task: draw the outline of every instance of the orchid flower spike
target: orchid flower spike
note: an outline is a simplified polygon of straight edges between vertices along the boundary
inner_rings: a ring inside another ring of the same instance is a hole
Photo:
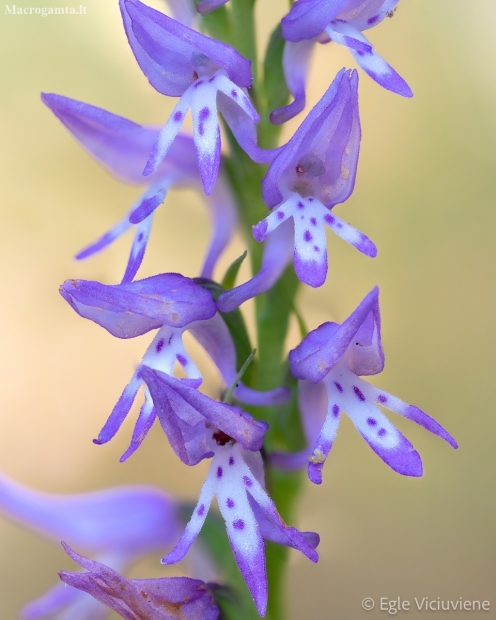
[[[150,487],[123,487],[88,493],[71,495],[59,495],[38,492],[12,481],[5,474],[0,474],[0,512],[20,523],[55,541],[66,540],[117,570],[123,571],[140,558],[171,546],[172,541],[176,540],[182,529],[181,522],[177,514],[177,504],[172,498],[161,490]],[[100,604],[81,593],[58,584],[38,599],[25,606],[21,615],[24,620],[36,620],[57,614],[57,620],[103,620],[109,613]]]
[[[72,572],[60,571],[59,576],[62,581],[73,588],[89,594],[95,599],[117,613],[126,620],[188,620],[218,620],[219,610],[205,584],[201,581],[185,577],[180,577],[149,579],[127,579],[111,568],[101,563],[90,560],[76,553],[66,544],[62,543],[65,550],[72,559],[86,570],[86,572]]]
[[[170,187],[195,187],[200,189],[200,181],[195,162],[195,146],[192,138],[185,134],[180,134],[155,172],[147,178],[143,177],[142,170],[150,152],[158,137],[159,129],[140,125],[97,107],[55,94],[42,94],[42,100],[86,150],[118,178],[133,184],[147,184],[146,190],[133,206],[129,213],[100,238],[77,254],[76,259],[82,260],[104,249],[131,228],[136,227],[134,239],[123,282],[132,282],[142,262],[150,236],[154,211],[164,200]],[[236,209],[222,173],[218,182],[207,202],[212,222],[212,236],[201,275],[210,278],[218,258],[232,237],[237,221]]]
[[[196,507],[183,535],[173,550],[161,561],[165,564],[173,564],[183,559],[202,528],[214,495],[216,494],[220,511],[226,523],[227,534],[237,563],[257,606],[260,616],[265,614],[267,599],[267,580],[263,539],[296,548],[314,562],[319,559],[315,549],[319,541],[318,535],[310,532],[302,533],[284,523],[264,488],[263,464],[260,452],[267,424],[253,419],[250,415],[230,405],[212,400],[186,384],[162,373],[144,367],[143,375],[154,400],[163,426],[175,451],[186,464],[193,464],[193,457],[203,452],[203,458],[212,457],[212,461]]]
[[[248,282],[219,296],[218,308],[225,312],[236,308],[244,301],[267,290],[280,275],[294,252],[294,267],[299,280],[316,288],[324,283],[327,273],[326,226],[367,256],[376,257],[377,248],[370,239],[332,213],[331,209],[348,198],[354,187],[361,135],[358,111],[357,72],[342,69],[323,97],[308,115],[289,142],[279,151],[262,181],[264,201],[273,209],[267,217],[253,227],[253,235],[257,241],[269,240],[280,229],[276,239],[266,247],[261,272]],[[293,222],[292,230],[288,220]]]
[[[285,122],[300,112],[305,107],[305,85],[311,50],[317,41],[326,42],[330,40],[348,48],[361,68],[374,80],[384,88],[405,97],[412,97],[413,93],[403,78],[378,54],[361,31],[377,26],[385,17],[392,17],[399,0],[297,0],[289,12],[282,20],[282,33],[287,42],[283,58],[283,67],[288,87],[295,99],[290,105],[272,112],[271,121],[278,124]]]
[[[126,339],[136,337],[154,329],[160,328],[94,443],[104,444],[114,437],[127,415],[143,382],[142,369],[144,365],[171,375],[177,362],[188,376],[183,380],[196,387],[202,383],[202,375],[182,344],[182,334],[187,328],[204,348],[217,366],[227,386],[234,381],[237,373],[235,348],[226,324],[218,314],[211,293],[192,280],[177,274],[163,274],[142,280],[120,285],[104,285],[97,282],[69,280],[64,283],[60,290],[61,294],[79,315],[95,322],[117,337]],[[145,386],[145,402],[140,412],[129,447],[121,458],[123,462],[139,447],[149,431],[157,416],[153,399]],[[289,389],[282,387],[266,392],[257,392],[240,383],[234,390],[234,396],[245,403],[256,405],[271,405],[280,404],[289,398]]]
[[[245,90],[252,84],[250,61],[243,57],[233,48],[193,30],[136,0],[120,0],[120,6],[127,37],[138,63],[153,87],[164,95],[180,98],[169,119],[160,133],[143,172],[146,177],[154,172],[168,152],[179,131],[188,110],[191,106],[194,129],[194,141],[197,152],[199,170],[205,193],[210,194],[215,184],[220,162],[221,151],[220,128],[216,111],[221,112],[241,146],[257,161],[270,161],[273,152],[263,151],[256,146],[255,122],[259,122],[259,116],[249,99]]]
[[[349,317],[341,324],[325,323],[307,335],[300,345],[289,353],[292,374],[300,380],[299,395],[307,437],[312,451],[308,458],[308,476],[312,482],[320,484],[322,480],[322,469],[336,435],[342,410],[346,412],[361,435],[379,457],[395,471],[403,475],[419,477],[423,472],[422,463],[418,453],[411,444],[395,427],[378,408],[377,404],[415,422],[443,439],[455,449],[458,444],[445,429],[433,419],[414,405],[408,405],[396,397],[363,381],[359,376],[379,374],[384,367],[379,306],[379,291],[376,287],[363,300]]]

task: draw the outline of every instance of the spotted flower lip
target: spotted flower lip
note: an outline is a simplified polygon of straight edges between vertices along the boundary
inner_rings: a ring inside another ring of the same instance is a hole
[[[98,240],[85,248],[75,256],[79,260],[87,258],[107,247],[134,225],[136,230],[123,282],[129,282],[133,280],[142,262],[150,235],[154,211],[163,202],[170,187],[200,187],[200,180],[195,162],[196,151],[192,137],[180,132],[167,154],[154,173],[144,179],[142,171],[150,152],[160,133],[157,128],[140,125],[102,109],[64,96],[43,93],[42,100],[86,150],[112,173],[122,180],[134,184],[148,185],[147,189],[132,207],[129,213]],[[233,200],[222,172],[210,196],[206,199],[212,222],[212,236],[201,273],[203,277],[211,277],[217,260],[231,238],[236,227],[237,215]]]
[[[184,620],[218,620],[219,610],[206,586],[202,581],[185,577],[178,577],[147,579],[127,579],[104,564],[86,558],[76,553],[66,544],[62,543],[65,550],[72,559],[86,570],[86,572],[72,572],[62,571],[58,574],[64,583],[89,594],[127,620],[176,620],[180,618]]]
[[[333,41],[348,48],[361,68],[374,80],[384,88],[405,97],[412,97],[413,93],[403,78],[378,54],[362,32],[377,25],[386,17],[392,15],[399,0],[297,0],[289,12],[282,20],[282,31],[284,38],[291,42],[303,42],[324,35]],[[297,82],[299,90],[292,89],[297,101],[296,107],[302,108],[300,100],[304,100],[303,79],[296,80],[292,75],[294,71],[301,71],[301,69],[292,69],[288,62],[284,67],[288,83]]]
[[[120,338],[131,338],[159,329],[113,409],[107,421],[94,441],[98,445],[108,442],[114,437],[129,413],[139,390],[143,385],[145,366],[172,376],[176,363],[181,366],[187,377],[179,382],[198,388],[202,381],[202,375],[183,345],[182,336],[187,328],[213,360],[227,386],[233,383],[237,374],[237,360],[233,340],[225,323],[217,312],[211,293],[194,281],[179,274],[163,274],[143,280],[119,285],[109,285],[81,280],[67,280],[61,288],[61,294],[79,315],[92,321],[103,327],[113,335]],[[157,413],[152,396],[145,384],[145,400],[138,417],[129,447],[120,460],[125,461],[139,448],[157,418]],[[251,389],[239,381],[233,392],[234,397],[244,403],[260,406],[283,404],[290,396],[289,388],[281,387],[264,392]],[[191,460],[197,462],[205,456],[200,445]]]
[[[408,440],[393,426],[377,406],[378,404],[418,424],[443,439],[454,448],[458,447],[456,442],[442,426],[416,406],[405,403],[396,397],[363,381],[358,375],[372,375],[380,373],[384,366],[384,357],[381,340],[381,326],[378,297],[380,291],[376,287],[364,299],[350,316],[341,324],[325,323],[307,335],[300,345],[290,352],[289,356],[292,374],[300,379],[299,398],[308,442],[313,451],[308,455],[308,474],[311,481],[320,485],[322,478],[322,469],[336,435],[342,410],[346,412],[359,432],[374,451],[396,472],[410,476],[422,476],[423,470],[420,457]],[[274,463],[284,467],[284,459],[278,454]],[[289,455],[288,464],[291,469],[291,461],[298,462],[298,455]],[[327,400],[324,394],[324,387],[327,394]]]
[[[265,560],[264,538],[299,550],[313,562],[318,562],[318,555],[315,549],[319,542],[318,534],[310,532],[303,533],[285,524],[278,513],[274,503],[266,493],[263,483],[263,463],[259,452],[246,452],[239,443],[221,443],[214,448],[214,455],[196,507],[182,537],[172,551],[161,560],[165,564],[173,564],[183,559],[202,528],[214,496],[217,496],[220,511],[226,523],[227,534],[236,561],[252,595],[260,615],[265,616],[267,601],[267,580]]]
[[[133,486],[107,489],[102,491],[69,495],[42,493],[19,484],[0,472],[0,512],[46,537],[58,542],[63,539],[116,569],[123,571],[140,558],[171,546],[171,542],[177,539],[182,529],[180,520],[177,514],[177,503],[167,494],[161,490],[144,486]],[[57,584],[38,599],[28,604],[22,611],[22,620],[38,620],[60,612],[67,614],[56,617],[75,618],[98,620],[106,618],[108,614],[100,604],[79,592],[69,590],[61,584]]]
[[[266,218],[253,227],[253,235],[257,241],[262,241],[287,219],[292,218],[294,227],[294,264],[297,275],[302,282],[314,287],[320,286],[325,282],[327,271],[326,226],[367,256],[376,257],[377,249],[370,239],[329,211],[337,204],[346,200],[354,189],[361,134],[358,110],[358,77],[356,71],[347,71],[343,69],[338,74],[326,93],[305,119],[291,139],[275,157],[262,182],[264,200],[271,207],[278,205]]]
[[[248,299],[268,290],[280,275],[293,255],[296,274],[301,281],[313,287],[321,286],[325,282],[328,265],[327,257],[326,226],[367,256],[375,257],[377,253],[376,245],[365,235],[338,217],[331,209],[337,204],[345,201],[353,191],[359,154],[361,132],[358,110],[358,74],[342,68],[322,98],[310,112],[293,136],[276,154],[262,181],[263,197],[268,206],[273,208],[268,216],[252,228],[253,236],[259,243],[267,239],[261,270],[249,281],[219,296],[217,304],[221,311],[230,311]]]
[[[215,40],[195,31],[136,0],[120,0],[121,13],[129,43],[140,66],[154,88],[164,95],[180,98],[169,119],[159,135],[143,172],[145,176],[154,172],[168,151],[178,133],[187,112],[191,107],[194,129],[194,141],[197,152],[199,170],[205,193],[210,194],[215,184],[220,162],[220,130],[217,111],[221,112],[241,146],[257,161],[268,161],[272,156],[270,152],[264,152],[256,146],[255,122],[259,122],[259,116],[244,90],[252,84],[250,62],[230,46]]]

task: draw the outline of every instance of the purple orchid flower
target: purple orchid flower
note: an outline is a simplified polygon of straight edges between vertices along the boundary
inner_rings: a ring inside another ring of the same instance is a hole
[[[126,620],[178,620],[218,620],[219,610],[207,588],[202,581],[184,577],[149,579],[126,579],[122,575],[101,563],[90,560],[76,553],[66,544],[62,543],[65,550],[74,561],[85,568],[87,572],[70,572],[62,571],[58,574],[64,583],[89,594],[97,600],[116,612]]]
[[[414,405],[407,404],[396,397],[363,381],[359,376],[380,374],[385,364],[380,332],[379,291],[376,286],[364,299],[349,317],[341,324],[328,322],[309,333],[299,346],[289,353],[292,374],[300,380],[299,397],[307,437],[312,453],[307,452],[308,474],[311,481],[320,485],[322,478],[322,469],[336,435],[342,410],[346,412],[361,435],[386,464],[400,474],[417,477],[423,474],[422,462],[418,453],[411,444],[391,423],[375,404],[380,405],[415,422],[448,442],[453,448],[457,448],[457,443],[446,430],[433,419]],[[288,464],[297,464],[300,454],[288,455]],[[284,466],[284,458],[278,454],[273,464]]]
[[[196,507],[182,537],[172,551],[161,560],[165,564],[173,564],[183,559],[202,528],[214,496],[216,494],[220,511],[226,523],[227,534],[237,563],[257,606],[260,615],[265,615],[267,600],[267,582],[263,539],[296,548],[314,562],[319,559],[316,550],[319,540],[318,535],[312,532],[302,533],[284,523],[264,488],[263,462],[260,452],[267,424],[256,420],[236,407],[210,399],[190,386],[162,373],[143,367],[143,375],[155,402],[160,418],[175,451],[186,464],[194,464],[194,456],[203,451],[203,458],[212,457],[212,461]]]
[[[226,312],[238,307],[243,301],[267,290],[280,275],[289,261],[294,248],[294,267],[299,280],[316,288],[324,283],[327,273],[326,226],[367,256],[376,257],[377,248],[370,239],[332,213],[331,209],[348,198],[354,188],[360,141],[360,128],[357,91],[358,77],[356,72],[342,69],[319,103],[315,106],[290,140],[278,153],[269,168],[262,182],[264,201],[273,209],[267,217],[253,227],[253,236],[260,242],[268,237],[268,243],[279,228],[279,235],[265,249],[262,269],[252,280],[219,296],[218,308]],[[293,231],[287,222],[293,220]]]
[[[176,540],[182,530],[181,522],[177,516],[177,503],[162,490],[142,486],[116,488],[89,493],[70,495],[57,495],[38,492],[13,481],[0,473],[0,511],[9,517],[53,540],[59,541],[64,539],[117,570],[124,571],[139,558],[171,546],[172,541]],[[57,614],[57,620],[102,620],[108,616],[108,611],[97,602],[81,593],[58,584],[38,599],[25,606],[21,615],[24,620],[36,620]]]
[[[62,285],[60,292],[78,314],[95,322],[117,337],[126,339],[138,336],[159,327],[158,331],[95,441],[98,445],[106,443],[114,437],[127,415],[143,382],[142,369],[144,365],[172,376],[177,361],[187,375],[183,380],[197,388],[202,382],[201,374],[184,347],[182,340],[183,333],[187,328],[205,349],[217,366],[226,384],[232,384],[237,374],[235,348],[226,324],[218,314],[211,293],[192,280],[177,274],[163,274],[142,280],[119,285],[104,285],[97,282],[69,280]],[[120,459],[124,462],[140,446],[157,417],[153,399],[145,386],[145,401],[138,418],[129,447]],[[256,405],[270,405],[284,403],[289,397],[289,389],[281,387],[267,392],[259,392],[251,389],[239,382],[234,391],[234,396],[245,403]]]
[[[154,88],[164,95],[180,98],[169,119],[160,133],[143,172],[146,177],[156,170],[167,153],[178,133],[187,112],[191,107],[194,129],[194,141],[197,152],[199,170],[205,193],[209,195],[214,186],[219,168],[221,148],[220,133],[217,111],[221,112],[241,146],[257,161],[269,161],[274,156],[272,151],[263,151],[256,146],[255,122],[260,120],[244,89],[251,85],[252,77],[249,61],[243,57],[233,48],[193,30],[136,0],[120,0],[121,13],[129,43],[142,70]]]
[[[331,40],[348,48],[353,55],[358,65],[374,80],[386,89],[405,97],[412,97],[413,93],[403,78],[378,54],[361,31],[377,26],[386,16],[392,16],[399,0],[296,0],[289,13],[282,20],[282,31],[284,38],[288,41],[283,57],[283,67],[288,87],[295,100],[288,106],[275,110],[271,116],[271,121],[277,124],[288,120],[303,110],[305,103],[305,85],[311,50],[317,41],[324,42]]]
[[[76,259],[82,260],[104,249],[133,226],[136,230],[123,282],[132,282],[142,262],[151,231],[154,210],[164,201],[169,187],[200,187],[200,181],[195,163],[195,149],[192,137],[180,134],[155,172],[146,180],[142,175],[142,169],[160,132],[155,128],[142,126],[97,107],[55,94],[42,94],[43,101],[82,145],[101,163],[120,179],[133,184],[148,184],[147,188],[125,217],[100,238],[77,254]],[[211,278],[217,260],[231,238],[237,223],[236,209],[222,173],[219,180],[207,201],[212,222],[212,238],[201,273],[202,277]]]

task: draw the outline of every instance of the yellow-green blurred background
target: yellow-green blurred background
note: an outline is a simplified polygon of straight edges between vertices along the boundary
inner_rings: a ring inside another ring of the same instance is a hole
[[[490,613],[464,613],[472,617],[496,617],[495,445],[496,181],[496,5],[493,0],[402,0],[396,15],[368,33],[379,51],[410,84],[416,96],[410,101],[384,91],[361,72],[360,96],[363,139],[355,193],[335,211],[372,238],[380,248],[377,260],[367,259],[333,235],[329,237],[330,270],[326,284],[319,290],[305,290],[299,299],[311,329],[325,320],[342,321],[375,284],[380,284],[386,369],[376,380],[381,387],[428,411],[459,440],[458,452],[415,425],[391,415],[422,455],[426,475],[420,480],[398,476],[379,460],[345,418],[326,467],[322,487],[307,486],[296,526],[321,533],[321,562],[315,566],[295,553],[291,557],[288,619],[338,620],[385,617],[387,612],[361,610],[363,597],[442,598],[492,601]],[[86,16],[13,16],[0,14],[1,227],[0,257],[1,311],[0,469],[20,481],[43,491],[76,492],[129,483],[152,483],[186,498],[195,498],[207,467],[188,468],[177,461],[157,427],[129,462],[118,464],[133,427],[128,421],[112,443],[98,448],[92,442],[151,338],[120,341],[75,314],[58,294],[59,283],[72,276],[117,283],[123,272],[131,239],[126,237],[102,255],[80,264],[70,257],[121,218],[140,190],[116,181],[95,164],[39,100],[39,91],[56,92],[97,105],[142,123],[163,123],[174,103],[154,91],[139,70],[124,36],[116,1],[85,0]],[[14,620],[20,607],[55,583],[57,570],[75,567],[59,547],[2,518],[0,522],[0,619]],[[203,203],[193,192],[173,192],[159,211],[140,277],[168,270],[196,276],[206,248],[208,221]],[[351,55],[334,45],[320,46],[315,55],[309,93],[314,104],[340,67],[354,65]],[[258,0],[258,14],[262,40],[288,7],[284,0]],[[134,569],[133,576],[165,575],[152,558]],[[223,259],[218,273],[245,248],[239,238]],[[56,6],[40,0],[30,0],[30,6]],[[215,389],[220,379],[212,376],[206,385]]]

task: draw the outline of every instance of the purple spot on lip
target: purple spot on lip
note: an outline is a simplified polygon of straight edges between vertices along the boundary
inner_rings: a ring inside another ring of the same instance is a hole
[[[310,220],[311,224],[315,226],[317,225],[317,221],[315,217],[314,217],[310,218]]]
[[[329,224],[333,224],[335,220],[335,219],[332,215],[328,214],[326,214],[324,218],[327,223]]]
[[[278,211],[277,214],[277,218],[279,219],[283,219],[285,215],[284,212],[280,211]]]
[[[376,22],[379,18],[379,14],[368,19],[367,22],[368,24],[372,24]]]
[[[203,81],[196,81],[194,85],[194,88],[196,88],[200,87],[203,83]]]
[[[319,247],[315,245],[313,248],[315,252],[319,252],[320,250],[320,248]]]
[[[297,204],[298,209],[304,209],[305,207],[304,202],[303,204],[300,200]]]
[[[357,52],[359,56],[363,56],[364,54],[365,53],[361,50],[357,50]]]
[[[243,530],[245,526],[245,524],[243,520],[241,519],[237,519],[237,520],[233,522],[233,525],[234,529],[239,530]]]
[[[164,344],[164,339],[161,339],[157,342],[156,347],[156,353],[160,353],[165,343]]]
[[[219,466],[217,469],[217,477],[220,478],[223,476],[223,472],[222,467]]]
[[[340,222],[338,222],[337,225],[338,228],[342,228],[343,226],[344,225]]]
[[[183,117],[183,113],[179,111],[178,111],[174,114],[173,119],[175,122],[179,122],[181,121]]]
[[[343,393],[343,388],[340,383],[336,382],[334,382],[334,384],[340,393]]]
[[[378,435],[382,437],[385,435],[386,435],[386,429],[382,428],[378,431]]]
[[[339,414],[340,409],[338,405],[336,404],[334,404],[332,408],[332,412],[334,417],[337,417]]]
[[[234,98],[237,98],[238,94],[237,94],[236,90],[233,89],[231,92],[231,96]]]
[[[246,486],[251,487],[253,485],[253,481],[247,476],[243,476],[243,480]]]
[[[209,83],[213,83],[215,81],[216,77],[215,75],[211,77],[208,81]]]
[[[197,512],[197,514],[202,517],[205,511],[205,507],[202,503]]]
[[[369,418],[371,417],[367,418],[367,424],[370,426],[375,426],[377,425],[377,421],[373,418]]]
[[[140,233],[138,237],[138,242],[141,242],[143,239],[143,233]]]
[[[313,202],[315,199],[313,197],[309,197],[307,198],[308,202]]]
[[[208,107],[205,107],[200,111],[199,116],[199,120],[202,121],[206,120],[210,115],[211,113]]]
[[[182,355],[177,353],[176,358],[180,365],[184,367],[188,364],[188,360]]]
[[[168,340],[168,344],[170,345],[174,337],[174,334],[171,334]]]
[[[383,403],[387,402],[387,397],[381,394],[381,395],[378,396],[378,401],[381,403]]]
[[[231,455],[229,458],[229,465],[232,465],[230,466],[234,465],[235,462],[233,457]]]
[[[304,239],[306,242],[310,242],[312,239],[313,238],[310,232],[311,231],[306,230],[304,233]]]
[[[358,399],[363,402],[364,401],[366,400],[365,396],[357,386],[353,386],[353,390]]]
[[[234,501],[230,498],[227,498],[226,504],[228,508],[233,508],[235,504],[234,505]]]

